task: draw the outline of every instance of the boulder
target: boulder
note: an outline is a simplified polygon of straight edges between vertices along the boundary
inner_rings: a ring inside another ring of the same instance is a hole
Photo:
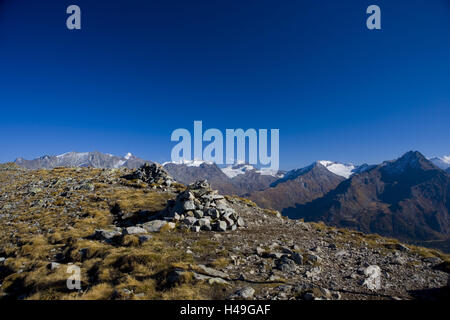
[[[147,230],[141,227],[128,227],[123,230],[123,235],[130,235],[139,234],[143,234],[147,233]]]
[[[162,227],[163,227],[169,222],[162,220],[154,220],[143,224],[142,227],[143,228],[147,231],[150,232],[158,232],[160,231]]]

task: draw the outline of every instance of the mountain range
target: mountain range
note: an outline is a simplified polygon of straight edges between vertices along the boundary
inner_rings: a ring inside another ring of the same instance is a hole
[[[72,152],[74,151],[55,156],[46,155],[36,159],[30,160],[26,160],[22,158],[18,158],[13,162],[22,167],[28,169],[51,169],[57,167],[82,167],[105,168],[116,168],[123,167],[131,169],[137,168],[148,162],[129,153],[122,157],[115,156],[111,154],[107,154],[96,151],[92,152]]]
[[[375,233],[426,246],[436,247],[448,252],[450,251],[450,174],[450,156],[427,158],[417,151],[411,151],[397,159],[384,162],[378,165],[370,165],[364,164],[359,166],[329,161],[317,161],[306,167],[289,171],[265,172],[245,163],[220,168],[217,164],[201,161],[168,162],[163,164],[164,169],[176,180],[184,184],[188,184],[200,179],[207,179],[213,188],[224,194],[241,196],[250,199],[263,208],[274,209],[291,218],[313,221],[322,221],[330,225],[355,229],[367,233]],[[58,156],[46,156],[32,160],[16,159],[15,164],[29,169],[52,168],[59,166],[85,166],[109,168],[136,168],[147,162],[130,154],[121,157],[95,152],[82,153],[71,152]]]

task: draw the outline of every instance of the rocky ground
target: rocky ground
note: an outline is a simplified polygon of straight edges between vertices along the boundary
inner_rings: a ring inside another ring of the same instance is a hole
[[[160,166],[154,165],[135,171],[124,169],[63,168],[30,171],[9,164],[0,166],[0,296],[4,299],[298,299],[306,300],[323,299],[339,300],[354,299],[448,299],[449,257],[436,250],[401,244],[395,240],[343,229],[330,228],[320,223],[307,223],[282,217],[278,212],[259,208],[251,201],[236,197],[223,197],[209,187],[207,182],[198,182],[187,187],[173,181]],[[70,290],[67,286],[69,266],[78,266],[81,271],[81,289]]]

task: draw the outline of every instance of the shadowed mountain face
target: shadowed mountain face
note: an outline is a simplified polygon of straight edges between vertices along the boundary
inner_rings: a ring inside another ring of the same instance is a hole
[[[96,152],[84,152],[86,153],[70,152],[56,156],[45,156],[32,160],[26,160],[22,158],[16,159],[14,163],[26,169],[51,169],[57,167],[82,167],[105,168],[115,168],[124,167],[132,169],[138,168],[148,161],[136,157],[128,153],[125,157],[118,157],[110,154],[106,154],[95,151]]]
[[[373,168],[353,176],[349,179],[344,181],[336,188],[321,198],[308,203],[283,210],[284,214],[292,218],[303,218],[307,221],[323,221],[328,224],[336,226],[353,228],[368,233],[377,233],[382,235],[395,237],[407,241],[445,241],[449,238],[450,230],[450,175],[434,165],[418,152],[410,151],[395,161],[387,161]]]
[[[345,178],[337,175],[331,172],[319,162],[317,162],[312,165],[305,168],[289,171],[284,177],[273,182],[270,187],[264,190],[250,193],[247,197],[262,207],[267,208],[272,208],[281,211],[286,208],[295,206],[297,204],[304,204],[322,196],[338,186]]]

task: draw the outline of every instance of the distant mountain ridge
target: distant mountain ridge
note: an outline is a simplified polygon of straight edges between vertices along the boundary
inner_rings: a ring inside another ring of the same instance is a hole
[[[149,163],[151,162],[139,158],[129,153],[123,157],[120,157],[109,154],[102,153],[97,151],[91,152],[74,152],[74,151],[55,156],[51,156],[47,155],[33,160],[26,160],[22,158],[18,158],[13,162],[21,167],[28,169],[51,169],[57,167],[82,167],[105,168],[118,168],[123,167],[133,169],[140,167],[145,163]]]

